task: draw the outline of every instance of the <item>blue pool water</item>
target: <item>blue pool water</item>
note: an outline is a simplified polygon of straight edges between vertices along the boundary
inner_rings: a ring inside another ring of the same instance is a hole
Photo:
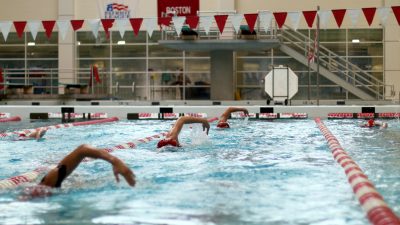
[[[298,120],[252,121],[232,120],[232,130],[217,130],[213,122],[208,139],[198,132],[198,128],[185,127],[181,134],[182,149],[166,148],[159,152],[156,148],[156,141],[140,145],[135,149],[120,150],[112,153],[125,161],[137,176],[137,186],[130,189],[123,179],[118,185],[115,181],[109,164],[100,160],[84,163],[63,183],[63,187],[51,197],[26,201],[17,200],[24,187],[0,191],[0,224],[208,224],[273,224],[354,225],[369,224],[348,183],[342,168],[334,161],[324,138],[313,120]],[[26,172],[43,165],[54,164],[80,144],[86,143],[101,147],[110,147],[169,130],[173,121],[121,121],[116,123],[52,130],[48,131],[45,141],[12,141],[8,139],[0,140],[0,180]],[[383,131],[359,128],[354,120],[325,121],[327,126],[338,139],[344,148],[363,169],[394,211],[400,215],[400,124],[396,121],[389,121],[389,128]],[[2,126],[0,131],[39,126],[40,124],[20,123],[7,128]]]

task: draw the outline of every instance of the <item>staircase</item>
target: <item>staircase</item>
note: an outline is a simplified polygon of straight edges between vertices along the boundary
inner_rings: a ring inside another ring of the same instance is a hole
[[[319,71],[321,75],[338,85],[342,87],[362,100],[385,100],[385,88],[389,87],[391,95],[393,92],[393,85],[385,85],[384,82],[378,79],[347,60],[343,57],[336,54],[320,44],[318,51],[319,51]],[[285,28],[278,31],[278,39],[281,41],[280,50],[286,54],[292,57],[299,62],[306,66],[310,66],[310,70],[317,71],[317,60],[309,65],[307,56],[310,45],[313,45],[314,41],[305,35],[292,29],[286,25]]]

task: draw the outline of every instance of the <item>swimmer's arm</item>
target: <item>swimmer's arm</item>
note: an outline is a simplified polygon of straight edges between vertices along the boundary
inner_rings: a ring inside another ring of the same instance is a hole
[[[231,113],[236,112],[243,112],[247,117],[249,114],[249,113],[247,109],[246,108],[236,107],[230,107],[221,115],[220,120],[221,121],[226,122],[228,119]]]
[[[176,139],[177,139],[180,132],[183,127],[184,124],[199,123],[201,123],[203,126],[203,130],[206,130],[207,134],[209,134],[208,133],[210,126],[207,120],[203,118],[192,117],[188,116],[182,116],[184,117],[180,117],[176,122],[173,128],[170,133],[171,138]]]
[[[65,158],[60,161],[59,165],[66,165],[66,178],[70,175],[81,162],[85,157],[95,158],[99,158],[104,160],[108,162],[113,165],[113,169],[117,182],[119,182],[118,174],[122,174],[130,186],[135,186],[135,178],[133,172],[118,158],[101,149],[97,149],[91,146],[87,145],[81,145],[76,149],[65,157]],[[55,186],[58,176],[58,169],[56,168],[50,171],[46,176],[44,181],[42,184],[53,187]]]

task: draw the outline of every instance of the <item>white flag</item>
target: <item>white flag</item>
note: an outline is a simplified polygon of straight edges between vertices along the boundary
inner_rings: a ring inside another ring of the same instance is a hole
[[[172,18],[176,32],[178,35],[179,36],[180,36],[183,25],[185,22],[186,21],[186,17],[180,16],[176,16],[172,17]]]
[[[125,37],[124,36],[125,30],[126,32],[126,27],[128,23],[129,20],[127,19],[117,19],[115,20],[117,27],[117,28],[120,34],[121,38]]]
[[[332,12],[330,10],[328,11],[318,11],[319,19],[320,23],[320,27],[324,29],[326,29]]]
[[[35,40],[37,35],[40,24],[40,22],[38,21],[28,21],[28,26],[30,30],[31,34],[33,38],[33,40]]]
[[[209,32],[213,21],[213,17],[209,16],[203,16],[205,17],[200,17],[200,21],[201,27],[202,25],[204,29],[207,35],[208,35]]]
[[[390,8],[386,7],[382,7],[377,9],[378,14],[380,17],[380,21],[383,26],[387,25],[386,24],[387,19],[390,11]]]
[[[87,21],[89,21],[89,23],[90,27],[95,38],[99,37],[98,36],[98,33],[100,25],[100,19],[92,19]]]
[[[66,35],[68,31],[70,25],[70,21],[64,20],[57,20],[57,23],[56,21],[58,28],[58,30],[61,36],[62,40],[65,40]]]
[[[4,22],[0,22],[0,28],[3,35],[4,40],[6,41],[12,25],[12,22],[10,21],[6,21]]]
[[[355,27],[358,22],[358,19],[360,15],[361,11],[361,9],[350,9],[346,11],[348,12],[348,13],[352,23],[352,26]]]
[[[297,30],[299,26],[300,18],[300,14],[301,16],[300,12],[289,12],[288,15],[291,21],[292,27],[295,30]]]
[[[157,25],[157,20],[154,18],[146,18],[144,19],[143,20],[143,24],[146,29],[148,33],[150,38],[151,38],[152,35],[154,30],[156,29]]]
[[[234,14],[229,16],[234,29],[235,29],[235,30],[237,34],[240,30],[240,26],[242,21],[244,17],[243,14]]]
[[[265,31],[266,33],[269,29],[271,22],[273,14],[270,12],[260,12],[259,15],[260,22],[262,27],[263,27]]]

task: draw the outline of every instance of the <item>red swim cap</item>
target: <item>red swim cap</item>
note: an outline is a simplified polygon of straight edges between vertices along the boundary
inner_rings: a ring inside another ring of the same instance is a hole
[[[229,123],[228,122],[224,122],[222,121],[218,123],[217,126],[219,128],[230,128]]]
[[[178,144],[176,140],[170,139],[162,139],[164,140],[160,140],[157,145],[157,148],[159,148],[169,145],[176,147],[178,147]]]
[[[368,125],[369,127],[373,127],[374,125],[374,119],[369,119],[368,121]]]

